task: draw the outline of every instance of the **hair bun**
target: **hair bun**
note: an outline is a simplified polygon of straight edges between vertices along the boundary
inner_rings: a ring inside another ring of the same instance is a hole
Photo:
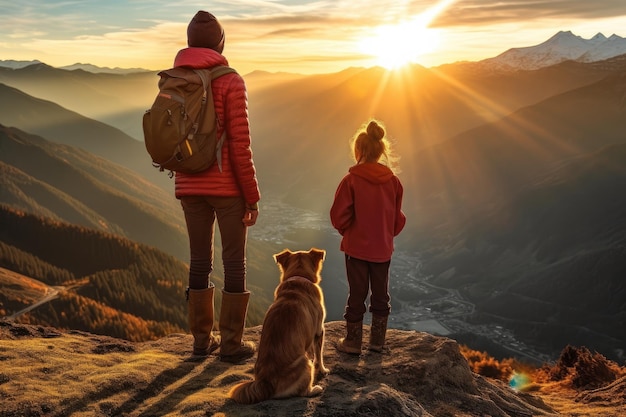
[[[369,137],[374,140],[378,141],[382,140],[385,134],[385,130],[375,121],[370,121],[368,125],[367,126],[366,131]]]

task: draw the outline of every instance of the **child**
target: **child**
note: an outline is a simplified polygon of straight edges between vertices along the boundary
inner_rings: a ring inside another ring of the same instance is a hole
[[[349,287],[349,293],[344,316],[346,321],[347,335],[339,340],[337,347],[339,351],[354,354],[361,354],[363,316],[366,311],[365,301],[371,286],[370,307],[372,320],[369,349],[376,352],[382,352],[391,305],[388,289],[390,263],[393,250],[393,240],[402,230],[407,219],[401,209],[403,190],[401,182],[389,166],[394,162],[390,154],[389,143],[385,138],[385,128],[374,119],[357,131],[351,143],[356,165],[352,166],[337,188],[330,214],[332,224],[342,236],[340,249],[345,253],[346,270]]]

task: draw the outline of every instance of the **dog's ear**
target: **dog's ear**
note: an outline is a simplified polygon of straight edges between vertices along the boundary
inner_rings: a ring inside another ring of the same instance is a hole
[[[311,257],[315,263],[317,265],[321,264],[322,261],[324,261],[326,252],[327,251],[315,248],[311,248],[309,251]]]
[[[286,262],[288,258],[292,255],[292,252],[288,249],[286,249],[274,255],[273,255],[275,262],[284,268],[286,266]]]

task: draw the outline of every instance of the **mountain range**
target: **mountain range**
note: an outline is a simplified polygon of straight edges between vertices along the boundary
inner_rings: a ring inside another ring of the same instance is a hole
[[[561,31],[544,42],[534,46],[519,48],[512,48],[493,58],[485,59],[482,63],[513,69],[531,70],[553,65],[569,60],[581,62],[596,62],[626,54],[626,39],[614,34],[609,37],[599,33],[588,40],[574,34],[570,31]]]
[[[144,140],[141,128],[141,118],[152,98],[157,77],[155,73],[145,72],[122,74],[93,73],[84,71],[69,71],[54,68],[42,63],[38,63],[19,69],[0,68],[0,83],[10,86],[44,101],[51,101],[67,110],[71,110],[105,125],[109,128],[114,127],[121,131],[106,133],[116,138],[116,142],[124,141],[128,138],[119,139],[122,131],[138,140]],[[36,126],[40,129],[51,128],[50,124],[41,122]],[[137,150],[142,151],[143,144],[137,144]],[[59,116],[55,114],[48,117],[55,119]],[[36,123],[35,117],[30,123]],[[132,154],[135,159],[139,154]],[[98,141],[96,137],[91,141]],[[8,115],[4,120],[10,119]],[[31,118],[23,116],[26,120]]]
[[[142,72],[147,72],[151,70],[140,68],[123,68],[117,67],[113,68],[107,67],[102,67],[90,64],[76,63],[75,64],[58,67],[60,69],[72,71],[75,70],[80,70],[95,73],[127,74]],[[33,65],[42,64],[42,62],[38,60],[25,61],[11,60],[0,60],[0,67],[4,67],[14,69],[18,69]]]
[[[594,62],[606,60],[626,53],[626,39],[614,33],[607,38],[601,31],[589,39],[584,38],[569,31],[559,31],[547,40],[539,44],[526,47],[512,48],[494,57],[479,61],[482,64],[496,67],[500,69],[520,70],[531,70],[554,65],[569,60],[581,62]],[[60,67],[60,69],[73,70],[82,70],[95,73],[110,73],[125,74],[150,70],[138,68],[118,68],[100,67],[89,64],[76,63],[72,65]],[[17,69],[36,64],[41,64],[38,60],[28,61],[0,60],[0,67]]]
[[[406,230],[397,238],[397,253],[416,261],[406,269],[392,269],[394,281],[414,277],[417,290],[411,306],[398,302],[406,289],[392,289],[393,312],[403,313],[428,301],[427,285],[452,289],[475,309],[466,315],[447,313],[445,308],[430,313],[450,328],[457,324],[505,327],[551,358],[570,342],[582,343],[614,359],[624,360],[626,296],[624,282],[626,237],[624,183],[626,131],[626,54],[605,60],[591,62],[567,61],[533,70],[504,70],[481,63],[457,63],[429,69],[415,65],[400,72],[388,72],[380,68],[352,68],[333,74],[304,76],[255,72],[245,76],[249,89],[254,156],[262,192],[260,222],[250,231],[249,274],[266,304],[276,284],[271,254],[284,248],[307,249],[314,245],[327,250],[323,281],[330,318],[340,319],[346,292],[338,235],[328,227],[327,214],[336,186],[349,167],[348,138],[371,116],[384,121],[399,157],[408,219]],[[171,180],[152,169],[137,136],[81,114],[118,108],[117,120],[140,120],[140,107],[148,108],[156,91],[155,73],[101,74],[62,70],[38,64],[19,69],[0,69],[0,123],[5,125],[0,157],[4,164],[2,203],[16,209],[97,228],[101,221],[117,234],[152,245],[185,261],[186,251],[180,209],[171,195]],[[168,248],[165,242],[168,236],[176,236]],[[147,216],[157,205],[159,214]],[[457,330],[453,336],[470,337]]]
[[[0,60],[0,67],[2,67],[12,69],[18,69],[33,65],[41,64],[42,62],[38,60],[32,60],[28,61],[20,60]]]

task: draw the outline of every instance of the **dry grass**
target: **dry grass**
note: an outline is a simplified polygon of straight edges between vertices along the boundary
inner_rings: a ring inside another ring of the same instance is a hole
[[[189,334],[176,334],[153,342],[135,343],[79,332],[58,332],[54,329],[0,322],[0,413],[3,417],[20,416],[232,416],[256,417],[267,416],[389,416],[541,416],[615,417],[626,415],[626,406],[609,401],[625,384],[617,385],[607,392],[597,392],[586,403],[582,395],[563,382],[538,382],[533,392],[514,391],[504,382],[484,378],[472,372],[455,341],[423,333],[395,330],[389,330],[387,349],[382,355],[364,351],[360,358],[338,353],[332,344],[344,333],[343,322],[326,323],[327,335],[325,361],[332,373],[320,381],[325,391],[318,397],[268,401],[250,406],[241,406],[227,398],[228,391],[236,382],[252,378],[254,358],[240,365],[223,364],[214,355],[200,361],[192,360],[189,355],[192,340]],[[261,327],[246,328],[246,337],[258,343]],[[364,342],[368,340],[369,326],[364,327]]]

